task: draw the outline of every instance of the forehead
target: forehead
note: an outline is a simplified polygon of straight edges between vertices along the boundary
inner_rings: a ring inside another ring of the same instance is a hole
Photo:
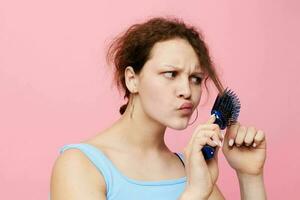
[[[165,68],[170,67],[178,69],[188,68],[186,67],[192,68],[192,70],[201,71],[200,62],[199,64],[199,59],[195,51],[188,41],[187,41],[183,39],[177,38],[175,39],[171,39],[166,41],[158,42],[154,45],[151,51],[149,61],[153,64],[155,68]]]
[[[170,64],[160,64],[162,65],[158,65],[157,67],[162,69],[167,68],[167,69],[171,68],[172,69],[181,71],[186,69],[184,68],[187,68],[187,66],[178,66]],[[190,67],[191,70],[196,72],[203,73],[201,67],[198,65]]]

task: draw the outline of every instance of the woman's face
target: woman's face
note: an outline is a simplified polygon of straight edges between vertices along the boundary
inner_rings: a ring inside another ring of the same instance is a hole
[[[204,75],[200,68],[198,58],[192,46],[185,40],[178,38],[156,43],[152,49],[150,59],[145,64],[139,76],[139,93],[140,101],[145,112],[152,118],[168,127],[175,129],[183,129],[187,126],[192,113],[187,114],[182,110],[178,110],[183,103],[191,103],[194,105],[193,112],[199,103],[201,97]]]

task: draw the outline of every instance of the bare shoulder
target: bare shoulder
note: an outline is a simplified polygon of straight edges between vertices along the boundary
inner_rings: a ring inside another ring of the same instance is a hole
[[[68,200],[87,199],[91,200],[102,199],[106,199],[106,185],[103,176],[83,153],[78,149],[68,149],[58,156],[55,162],[52,170],[51,179],[51,200]]]

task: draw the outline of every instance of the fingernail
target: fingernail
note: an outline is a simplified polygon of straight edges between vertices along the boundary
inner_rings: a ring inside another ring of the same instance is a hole
[[[229,142],[229,146],[232,146],[234,142],[233,139],[230,139]]]
[[[256,143],[252,143],[254,144],[251,146],[256,147]]]

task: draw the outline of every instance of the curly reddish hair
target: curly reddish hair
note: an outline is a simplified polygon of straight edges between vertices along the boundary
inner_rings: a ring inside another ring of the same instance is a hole
[[[195,51],[199,59],[200,66],[205,74],[204,84],[207,90],[206,83],[208,79],[211,79],[218,90],[221,94],[223,92],[224,88],[216,72],[216,70],[210,57],[208,49],[200,32],[193,26],[188,25],[178,18],[154,17],[143,23],[134,24],[128,28],[125,32],[114,38],[108,48],[106,59],[108,63],[113,63],[114,67],[114,76],[113,80],[116,84],[118,89],[122,89],[125,93],[124,98],[128,99],[127,103],[120,107],[119,111],[121,115],[124,113],[127,107],[130,95],[130,92],[127,88],[125,82],[125,70],[127,66],[132,66],[136,74],[139,74],[147,60],[151,57],[151,50],[155,43],[176,38],[182,38],[189,42]]]

